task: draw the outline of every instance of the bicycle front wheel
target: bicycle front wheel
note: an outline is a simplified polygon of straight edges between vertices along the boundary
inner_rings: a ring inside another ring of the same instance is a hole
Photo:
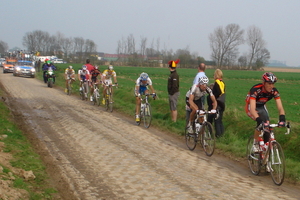
[[[201,140],[202,142],[202,146],[207,156],[212,156],[214,152],[215,146],[215,135],[213,131],[213,128],[211,124],[212,123],[206,122],[202,125],[201,132],[202,136]]]
[[[113,112],[113,101],[111,93],[108,97],[109,105],[108,103],[109,111],[112,112]]]
[[[68,85],[67,92],[68,95],[71,95],[72,89],[71,85],[71,81],[68,81]]]
[[[146,103],[144,109],[143,116],[144,124],[145,128],[149,128],[150,127],[152,118],[151,113],[151,107],[149,103]]]
[[[94,91],[93,96],[94,105],[100,106],[100,96],[98,91],[96,91],[98,90]]]
[[[285,159],[283,151],[281,146],[278,142],[274,141],[273,140],[271,147],[269,155],[269,159],[267,164],[268,164],[273,181],[276,185],[280,185],[283,183],[285,174]]]
[[[194,133],[190,133],[189,134],[188,129],[186,126],[185,131],[185,136],[186,144],[189,150],[193,151],[195,148],[197,144],[196,134]]]
[[[259,145],[257,144],[255,144],[257,146],[254,146],[254,136],[252,135],[251,135],[248,140],[247,149],[246,157],[247,157],[249,167],[251,171],[254,175],[258,175],[260,173],[261,167],[261,159],[260,152],[256,152],[255,153],[254,148],[259,149]]]

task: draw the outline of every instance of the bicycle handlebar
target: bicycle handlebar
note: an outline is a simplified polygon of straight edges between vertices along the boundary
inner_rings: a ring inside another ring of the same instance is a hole
[[[290,134],[290,128],[291,130],[290,122],[287,122],[284,127],[288,130],[287,131],[285,134],[286,135]],[[279,127],[278,123],[276,124],[269,124],[268,126],[272,128]],[[262,127],[263,130],[265,127]]]

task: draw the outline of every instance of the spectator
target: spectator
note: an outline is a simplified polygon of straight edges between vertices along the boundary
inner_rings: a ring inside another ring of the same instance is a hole
[[[193,81],[193,84],[198,84],[198,80],[202,77],[205,77],[206,76],[205,72],[206,66],[204,63],[200,63],[198,67],[198,72]],[[202,95],[201,100],[204,106],[205,102],[205,96],[203,96]]]
[[[211,88],[214,95],[217,101],[217,111],[219,114],[216,120],[214,115],[210,115],[208,116],[208,120],[212,125],[214,122],[214,126],[216,131],[216,137],[220,137],[223,135],[224,131],[224,126],[222,121],[223,115],[225,108],[225,95],[226,97],[225,88],[225,84],[222,79],[223,77],[223,73],[220,69],[216,69],[214,73],[214,77],[215,81]],[[207,98],[208,106],[208,110],[211,110],[213,107],[212,102],[210,98]]]
[[[177,73],[176,69],[177,65],[180,61],[178,58],[176,61],[172,61],[172,60],[168,62],[169,66],[170,74],[168,80],[168,86],[169,102],[171,113],[171,117],[173,122],[176,122],[177,118],[177,101],[180,94],[179,89],[179,76]]]
[[[90,73],[91,75],[91,72],[95,69],[93,65],[91,64],[90,63],[90,59],[86,59],[86,64],[84,65],[88,68],[87,69]]]

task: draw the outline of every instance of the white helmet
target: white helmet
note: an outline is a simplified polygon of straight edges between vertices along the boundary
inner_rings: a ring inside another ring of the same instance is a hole
[[[203,76],[198,79],[198,84],[202,85],[207,84],[208,84],[209,80],[207,76]]]
[[[67,67],[70,69],[72,69],[72,66]]]
[[[111,70],[113,70],[113,66],[111,65],[109,65],[108,69]]]

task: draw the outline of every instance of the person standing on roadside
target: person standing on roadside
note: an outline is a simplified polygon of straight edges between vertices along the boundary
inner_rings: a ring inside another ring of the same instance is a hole
[[[90,59],[86,59],[86,64],[84,65],[88,68],[87,69],[90,73],[91,75],[91,72],[96,68],[91,64],[90,63]]]
[[[206,66],[204,63],[200,63],[198,67],[198,72],[193,81],[193,84],[198,84],[199,77],[200,78],[206,76],[205,72]]]
[[[168,62],[169,66],[170,74],[168,80],[168,86],[169,102],[171,113],[171,117],[173,122],[176,122],[177,120],[177,101],[180,94],[179,89],[179,76],[176,70],[177,64],[181,61],[178,59],[175,61],[172,60]]]
[[[225,95],[226,97],[225,88],[225,84],[222,79],[223,79],[223,73],[220,69],[216,69],[214,73],[214,77],[215,81],[211,89],[217,101],[217,108],[218,116],[216,120],[214,115],[208,115],[208,120],[212,125],[214,121],[214,125],[216,132],[216,137],[220,137],[223,135],[224,131],[224,126],[222,121],[223,115],[223,113],[225,109]],[[208,97],[207,96],[208,110],[210,110],[213,108],[213,104],[210,98]]]

